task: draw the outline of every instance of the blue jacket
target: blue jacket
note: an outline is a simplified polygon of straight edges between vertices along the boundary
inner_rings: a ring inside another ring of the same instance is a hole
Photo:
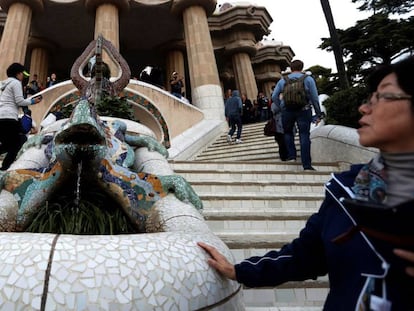
[[[311,76],[307,76],[304,80],[304,85],[308,100],[313,107],[317,116],[321,116],[321,111],[319,101],[318,93],[315,80]],[[280,95],[283,91],[286,82],[283,78],[278,81],[272,95],[272,102],[278,103],[281,107],[285,107],[284,106],[283,100],[280,100]],[[303,73],[297,72],[293,72],[288,75],[288,78],[299,78],[305,74]]]
[[[249,287],[276,286],[288,281],[301,281],[329,274],[330,291],[325,302],[324,310],[344,311],[355,310],[363,298],[363,294],[371,281],[375,286],[373,293],[377,296],[382,297],[382,285],[386,284],[388,300],[392,301],[392,310],[414,310],[414,279],[407,276],[402,268],[394,269],[393,264],[389,270],[391,260],[395,262],[395,256],[391,255],[392,249],[388,243],[383,243],[388,245],[387,257],[376,248],[383,249],[381,242],[373,244],[373,239],[366,234],[357,230],[354,234],[350,234],[340,242],[333,241],[356,226],[356,222],[344,205],[344,198],[352,198],[352,187],[356,176],[362,165],[356,165],[351,167],[350,171],[339,174],[334,174],[332,179],[325,185],[326,197],[318,212],[311,216],[297,238],[285,246],[279,251],[270,251],[262,257],[252,257],[243,261],[235,266],[237,280]],[[400,266],[407,266],[407,262],[400,262]]]
[[[225,105],[225,117],[236,116],[240,116],[242,113],[242,102],[239,93],[239,91],[235,90],[232,91],[232,96],[226,100]]]

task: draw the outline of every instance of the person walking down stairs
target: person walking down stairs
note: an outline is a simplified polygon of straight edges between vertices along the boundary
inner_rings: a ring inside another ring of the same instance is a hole
[[[228,98],[225,104],[225,116],[228,123],[230,127],[227,137],[227,142],[230,143],[232,142],[232,137],[236,130],[237,125],[236,143],[242,143],[241,137],[242,129],[242,103],[239,91],[234,89],[232,92],[232,97]]]

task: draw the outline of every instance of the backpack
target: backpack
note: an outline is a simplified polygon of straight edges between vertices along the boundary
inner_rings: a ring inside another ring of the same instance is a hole
[[[32,118],[29,116],[25,114],[21,117],[20,121],[23,135],[29,133],[32,128]]]
[[[305,73],[301,77],[297,78],[291,78],[285,77],[285,85],[283,91],[283,100],[286,108],[288,109],[297,110],[305,107],[308,103],[307,97],[304,84],[304,81],[307,76]]]

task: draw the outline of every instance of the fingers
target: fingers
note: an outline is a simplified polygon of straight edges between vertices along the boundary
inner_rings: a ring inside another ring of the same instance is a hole
[[[409,261],[414,264],[414,252],[404,250],[400,249],[394,249],[394,254],[401,258],[406,260]],[[410,276],[414,277],[414,267],[407,267],[406,269],[406,273]]]
[[[223,255],[215,248],[209,245],[202,242],[198,242],[197,244],[202,248],[209,253],[212,258],[208,259],[208,263],[212,268],[216,269],[219,273],[228,278],[234,280],[236,280],[236,275],[234,265],[229,262],[224,255]]]

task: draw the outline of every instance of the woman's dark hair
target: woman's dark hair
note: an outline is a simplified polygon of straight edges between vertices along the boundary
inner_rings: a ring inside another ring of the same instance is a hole
[[[16,77],[18,73],[24,72],[25,71],[25,67],[21,64],[17,63],[13,63],[8,67],[6,72],[8,77]]]
[[[384,77],[392,73],[396,75],[398,84],[405,93],[412,96],[411,102],[414,104],[414,83],[412,82],[413,78],[414,68],[414,56],[410,56],[396,63],[388,65],[381,65],[376,68],[371,74],[368,78],[367,85],[368,83],[368,90],[370,93],[375,92],[379,84]]]

